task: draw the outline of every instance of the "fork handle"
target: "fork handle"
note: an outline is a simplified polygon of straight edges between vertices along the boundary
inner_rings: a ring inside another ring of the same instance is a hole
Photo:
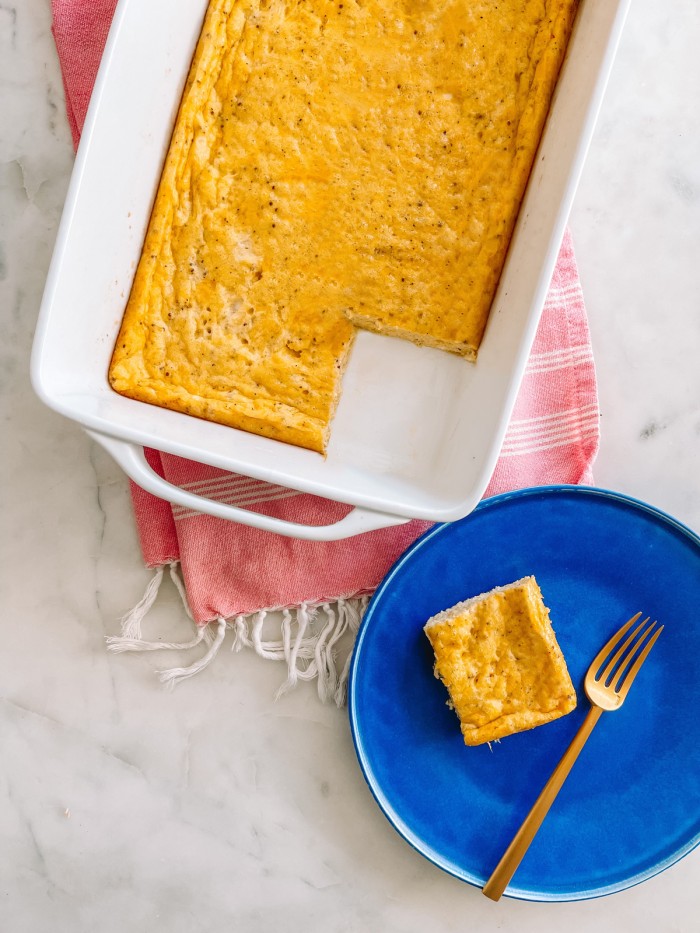
[[[592,706],[582,724],[519,829],[483,888],[483,894],[495,901],[499,900],[530,845],[584,745],[603,711],[600,707]]]

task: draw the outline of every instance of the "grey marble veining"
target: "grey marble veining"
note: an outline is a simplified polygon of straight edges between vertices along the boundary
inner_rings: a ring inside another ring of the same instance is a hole
[[[5,933],[96,930],[247,931],[513,931],[605,930],[692,933],[700,916],[699,853],[642,886],[596,902],[554,905],[486,901],[478,892],[441,873],[409,848],[381,816],[357,769],[345,713],[321,705],[308,684],[276,704],[272,701],[283,672],[249,653],[222,653],[210,670],[170,694],[156,686],[154,657],[108,656],[103,636],[116,630],[118,616],[139,598],[150,575],[141,565],[125,477],[76,426],[45,410],[29,388],[28,357],[41,295],[73,159],[47,0],[0,2],[0,375],[3,434],[0,473],[3,532],[0,547],[3,604],[0,658],[0,929]],[[695,0],[665,4],[639,0],[633,4],[571,219],[597,360],[602,416],[602,446],[595,470],[597,483],[642,497],[700,529],[700,263],[700,136],[696,90],[700,85],[700,14]],[[185,635],[189,628],[174,588],[166,582],[145,629]]]

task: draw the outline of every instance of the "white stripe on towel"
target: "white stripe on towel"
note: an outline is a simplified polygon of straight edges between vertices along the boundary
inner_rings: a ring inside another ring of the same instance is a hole
[[[241,495],[234,489],[230,495],[226,490],[220,490],[205,497],[215,501],[242,507],[248,507],[260,503],[290,498],[300,495],[299,491],[289,490],[278,491],[282,487],[276,487],[267,492],[263,489],[254,494]],[[174,505],[172,509],[173,517],[176,521],[201,515],[200,511],[192,510],[187,507]]]
[[[537,374],[576,365],[583,361],[592,360],[592,353],[589,346],[581,346],[558,351],[552,351],[548,353],[532,354],[526,368],[526,375]]]
[[[580,408],[567,409],[549,415],[535,416],[523,419],[513,419],[508,428],[508,436],[517,433],[536,433],[541,429],[545,430],[550,426],[556,426],[564,423],[580,421],[593,415],[598,416],[598,407],[595,402]]]
[[[227,474],[217,478],[182,484],[181,488],[188,491],[192,491],[201,494],[206,494],[220,487],[254,490],[258,488],[265,488],[263,489],[275,488],[280,490],[288,488],[282,486],[246,476],[234,474]]]
[[[565,435],[557,438],[551,437],[547,439],[543,439],[540,443],[532,443],[523,446],[509,445],[505,444],[501,451],[501,456],[508,457],[526,455],[537,451],[546,450],[568,445],[577,441],[596,436],[599,425],[595,424],[581,431],[578,427]]]
[[[575,282],[565,286],[550,287],[546,300],[546,305],[555,305],[574,296],[579,296],[583,299],[583,292],[580,282]]]

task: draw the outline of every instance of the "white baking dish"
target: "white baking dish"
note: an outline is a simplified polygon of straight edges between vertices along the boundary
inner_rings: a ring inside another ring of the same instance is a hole
[[[360,332],[352,353],[326,459],[315,453],[121,397],[109,388],[106,373],[140,250],[181,93],[206,6],[206,0],[121,0],[117,7],[79,149],[45,289],[32,358],[32,385],[48,406],[85,426],[140,486],[175,504],[296,537],[331,540],[416,518],[447,522],[468,515],[482,495],[495,465],[538,322],[571,203],[630,0],[582,0],[579,15],[477,363],[394,339]],[[357,506],[341,523],[319,527],[300,526],[195,495],[168,484],[150,469],[143,454],[144,446]]]

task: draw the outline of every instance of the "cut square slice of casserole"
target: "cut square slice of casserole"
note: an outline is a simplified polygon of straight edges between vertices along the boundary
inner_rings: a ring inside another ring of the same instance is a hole
[[[576,695],[565,661],[549,619],[549,613],[533,575],[459,603],[429,619],[424,628],[435,653],[434,675],[443,682],[449,692],[449,703],[458,715],[465,744],[472,746],[496,740],[510,734],[527,730],[565,715],[576,707]]]

